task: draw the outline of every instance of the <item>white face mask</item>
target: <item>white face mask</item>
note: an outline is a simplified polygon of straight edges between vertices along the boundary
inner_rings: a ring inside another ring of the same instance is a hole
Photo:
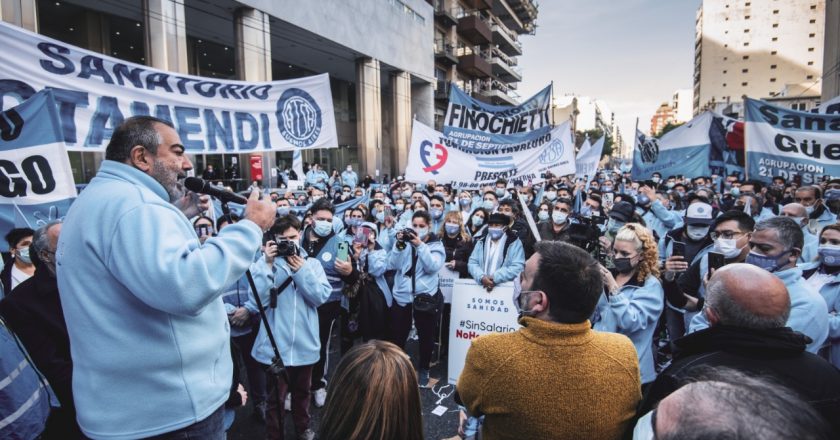
[[[816,203],[815,205],[805,207],[807,215],[810,217],[813,212],[814,212]]]
[[[737,247],[737,239],[730,239],[718,238],[714,243],[714,247],[715,251],[723,255],[727,259],[731,259],[736,257],[740,254],[742,249]]]
[[[703,239],[708,234],[709,230],[709,226],[695,226],[687,225],[686,232],[689,238],[694,241],[699,241]]]

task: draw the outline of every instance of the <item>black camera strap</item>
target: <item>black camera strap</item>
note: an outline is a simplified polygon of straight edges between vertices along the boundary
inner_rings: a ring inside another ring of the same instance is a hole
[[[412,294],[416,296],[417,295],[416,290],[416,272],[417,260],[418,258],[416,254],[416,249],[412,244],[411,251],[411,259],[412,257],[411,270]]]
[[[263,305],[258,292],[252,275],[249,268],[245,273],[248,281],[253,293],[264,326],[275,356],[273,362],[271,370],[277,372],[282,375],[287,384],[290,383],[289,378],[281,357],[280,352],[272,331]],[[290,276],[288,280],[292,280]]]

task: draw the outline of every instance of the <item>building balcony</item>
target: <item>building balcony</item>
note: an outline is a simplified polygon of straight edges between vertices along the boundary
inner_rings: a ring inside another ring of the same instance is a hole
[[[450,66],[458,64],[459,60],[456,54],[455,54],[453,46],[449,44],[446,44],[440,41],[435,41],[435,61],[445,65]]]
[[[490,43],[493,39],[490,25],[476,12],[472,13],[468,13],[459,18],[457,28],[457,32],[467,40],[474,44],[480,45]]]
[[[463,2],[471,8],[477,10],[485,10],[493,8],[493,0],[466,0]]]
[[[506,82],[517,82],[522,80],[522,75],[519,69],[510,65],[500,56],[494,56],[491,60],[492,71],[495,76]]]
[[[436,0],[434,6],[435,20],[442,25],[448,27],[452,26],[457,24],[458,20],[457,16],[458,14],[456,10],[450,8],[446,8],[446,0]]]
[[[512,56],[517,56],[522,55],[522,46],[517,37],[516,34],[507,29],[503,24],[496,23],[492,25],[491,30],[492,30],[493,44],[495,44],[506,54]]]
[[[459,57],[458,69],[463,72],[475,77],[482,78],[486,78],[492,76],[492,69],[490,63],[484,57],[477,53],[469,53],[471,54],[466,54]]]
[[[479,88],[476,92],[476,98],[489,104],[498,105],[515,106],[519,104],[516,99],[503,91],[495,88]]]

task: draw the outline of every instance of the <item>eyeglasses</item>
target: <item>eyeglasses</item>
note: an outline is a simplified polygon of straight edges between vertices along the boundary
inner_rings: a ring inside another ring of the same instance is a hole
[[[713,241],[719,238],[728,239],[726,240],[735,239],[736,237],[740,237],[746,234],[746,232],[742,232],[722,231],[720,232],[714,231],[709,234]]]

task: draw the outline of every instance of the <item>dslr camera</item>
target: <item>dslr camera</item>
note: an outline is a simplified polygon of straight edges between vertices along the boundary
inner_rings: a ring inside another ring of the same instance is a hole
[[[286,239],[275,239],[275,243],[277,247],[278,255],[276,256],[280,257],[287,258],[287,257],[300,255],[298,244],[294,241]]]
[[[411,228],[406,228],[397,232],[397,240],[396,247],[400,250],[406,249],[406,244],[412,241],[417,235],[415,231]]]

